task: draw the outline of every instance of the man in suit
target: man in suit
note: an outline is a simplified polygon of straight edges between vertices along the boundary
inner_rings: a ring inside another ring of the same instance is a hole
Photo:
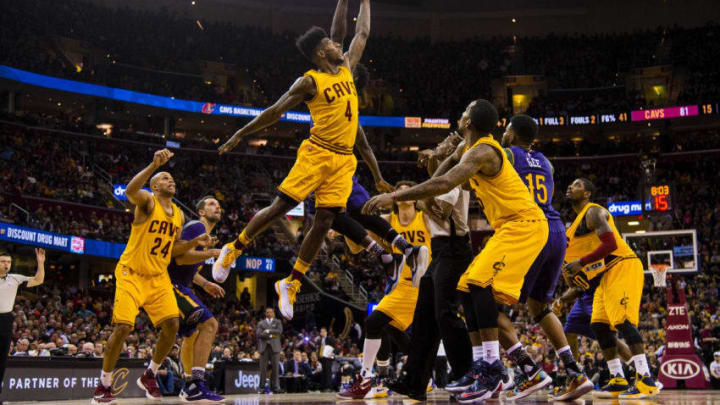
[[[295,350],[293,354],[293,358],[285,363],[285,367],[284,367],[286,374],[297,377],[301,376],[308,377],[313,373],[308,363],[302,360],[302,354],[299,350]]]
[[[309,381],[312,371],[309,364],[303,360],[301,351],[296,349],[293,353],[293,357],[284,364],[285,375],[293,378],[285,378],[285,389],[289,392],[307,392],[309,385]]]
[[[323,327],[320,331],[320,335],[317,339],[317,346],[319,347],[318,356],[322,365],[323,370],[322,385],[323,391],[332,391],[332,368],[334,361],[334,347],[336,343],[334,339],[330,336],[328,334],[327,328]]]
[[[268,359],[272,364],[272,377],[271,384],[273,392],[280,392],[279,379],[279,361],[278,357],[281,350],[281,343],[280,338],[283,330],[281,321],[276,319],[274,309],[268,307],[265,312],[266,318],[257,323],[257,334],[259,338],[258,349],[261,355],[260,360],[260,381],[259,392],[264,393],[265,382],[267,371]]]

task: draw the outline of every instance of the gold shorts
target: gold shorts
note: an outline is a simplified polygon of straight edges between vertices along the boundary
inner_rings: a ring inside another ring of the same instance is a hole
[[[549,231],[547,220],[519,220],[506,222],[495,233],[488,241],[485,247],[474,259],[459,281],[457,289],[461,291],[469,292],[468,284],[484,287],[491,285],[497,302],[506,305],[510,305],[518,302],[526,274],[546,244]]]
[[[301,144],[298,150],[295,164],[280,186],[278,190],[298,202],[304,201],[311,192],[315,193],[316,207],[334,208],[339,207],[344,209],[352,190],[353,178],[357,165],[357,160],[353,154],[340,154],[324,148],[306,139]]]
[[[172,284],[167,273],[156,276],[145,276],[137,273],[125,266],[118,264],[115,270],[116,286],[112,320],[113,324],[121,323],[133,326],[140,307],[144,309],[152,322],[156,326],[171,318],[179,317],[179,311]]]
[[[413,322],[415,309],[418,297],[418,289],[412,287],[411,281],[401,280],[396,288],[389,294],[383,297],[375,310],[380,311],[392,319],[390,325],[401,331],[406,331]]]
[[[614,330],[616,326],[628,321],[637,327],[639,320],[639,316],[644,280],[644,274],[642,262],[635,257],[623,260],[606,270],[594,295],[591,323],[598,322],[608,324]]]

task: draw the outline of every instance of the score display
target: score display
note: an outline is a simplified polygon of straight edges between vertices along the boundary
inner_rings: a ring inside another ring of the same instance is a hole
[[[631,112],[631,117],[633,122],[640,121],[645,121],[667,119],[672,118],[698,116],[699,114],[699,110],[698,105],[689,105],[687,106],[679,106],[641,110],[635,110]]]
[[[668,211],[671,209],[670,186],[666,184],[662,185],[653,186],[649,187],[648,193],[652,204],[652,209],[656,211]]]

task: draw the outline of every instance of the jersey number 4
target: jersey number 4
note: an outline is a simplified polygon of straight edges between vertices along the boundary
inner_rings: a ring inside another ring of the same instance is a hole
[[[351,121],[352,119],[353,113],[352,115],[351,103],[349,99],[347,102],[347,106],[346,111],[344,115],[347,117],[348,121]]]
[[[529,173],[525,178],[526,181],[531,194],[533,195],[537,203],[542,204],[546,204],[548,201],[548,190],[545,184],[546,179],[544,175]]]
[[[150,254],[153,255],[158,255],[157,250],[161,246],[162,242],[162,238],[155,238],[153,247],[151,249]],[[162,253],[163,258],[166,258],[169,253],[170,249],[171,241],[168,241],[166,245],[160,250],[161,255]]]

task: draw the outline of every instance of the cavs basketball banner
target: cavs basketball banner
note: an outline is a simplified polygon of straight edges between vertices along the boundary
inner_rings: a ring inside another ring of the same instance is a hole
[[[102,366],[102,359],[44,358],[16,358],[10,357],[8,362],[4,378],[0,401],[31,401],[54,400],[71,400],[75,399],[85,401],[92,397],[99,380],[99,372]],[[113,391],[117,397],[145,397],[144,393],[135,382],[142,374],[146,367],[143,360],[120,359],[113,375]]]

